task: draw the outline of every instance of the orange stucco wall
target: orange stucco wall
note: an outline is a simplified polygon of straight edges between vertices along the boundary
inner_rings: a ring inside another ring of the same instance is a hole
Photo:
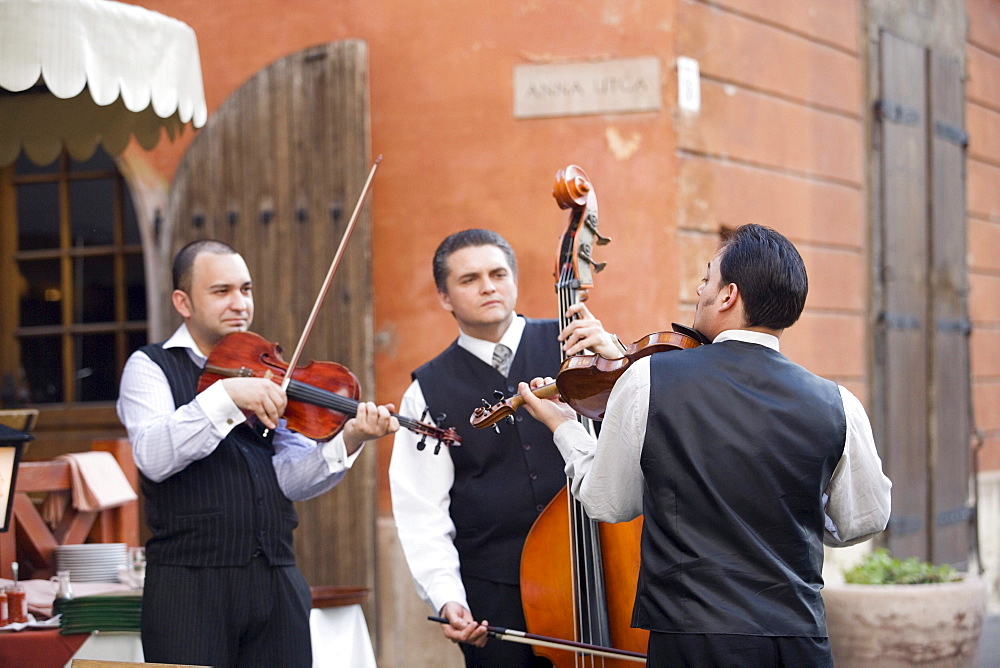
[[[552,275],[559,237],[568,219],[550,195],[555,171],[573,162],[583,167],[593,181],[600,203],[602,231],[614,240],[599,257],[609,263],[590,299],[593,310],[625,339],[636,339],[676,319],[679,272],[675,267],[674,134],[671,114],[674,2],[529,2],[495,3],[382,1],[329,3],[325,0],[249,1],[144,0],[135,3],[185,21],[198,35],[209,114],[260,67],[307,46],[345,38],[365,38],[370,49],[372,152],[384,156],[373,190],[377,401],[397,403],[409,380],[409,372],[444,347],[456,335],[452,319],[438,307],[430,274],[430,255],[445,234],[467,227],[491,227],[507,237],[520,255],[520,311],[540,318],[556,314]],[[656,55],[662,63],[664,109],[658,112],[516,121],[512,112],[512,71],[515,64],[571,61]],[[173,173],[192,134],[189,130],[178,143],[161,145],[145,158],[167,179]],[[383,440],[379,458],[384,470],[390,444]]]
[[[861,2],[741,0],[600,0],[482,3],[453,0],[344,0],[142,0],[135,3],[185,21],[198,35],[209,112],[263,66],[309,45],[358,37],[369,44],[372,148],[384,157],[372,195],[377,401],[397,403],[414,368],[441,350],[455,335],[454,323],[436,304],[429,261],[436,244],[449,232],[472,226],[495,228],[510,240],[520,256],[520,311],[541,318],[555,313],[552,273],[558,240],[567,219],[549,194],[554,172],[572,162],[585,168],[600,200],[601,230],[614,241],[599,252],[608,265],[591,297],[592,310],[627,342],[689,318],[693,289],[713,249],[718,228],[753,221],[772,225],[794,240],[807,260],[812,288],[805,315],[782,341],[790,357],[842,383],[868,402],[867,316],[871,259],[867,216],[864,35]],[[663,108],[655,112],[518,120],[512,114],[512,70],[518,64],[570,62],[655,55],[661,62]],[[989,293],[998,280],[996,194],[1000,176],[993,146],[1000,125],[995,83],[1000,64],[995,19],[998,0],[966,0],[971,23],[968,92],[970,281],[973,295]],[[997,416],[997,314],[995,301],[971,301],[976,417],[988,436],[984,462],[1000,468]],[[675,57],[696,57],[701,67],[702,111],[692,116],[677,109]],[[157,173],[169,180],[193,134],[189,129],[177,143],[164,143],[141,158]],[[383,481],[391,443],[378,444]],[[387,513],[388,497],[383,489],[379,504]]]

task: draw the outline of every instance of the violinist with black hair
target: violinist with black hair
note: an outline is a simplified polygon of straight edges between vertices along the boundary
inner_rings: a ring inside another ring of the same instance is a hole
[[[279,384],[267,378],[224,378],[197,393],[198,381],[209,354],[226,334],[248,331],[254,315],[252,282],[245,260],[224,242],[202,239],[184,247],[174,258],[172,303],[184,322],[165,342],[146,345],[129,357],[123,373],[117,410],[129,436],[141,478],[147,524],[153,534],[146,545],[147,567],[143,595],[142,640],[145,660],[157,663],[233,666],[279,665],[308,667],[312,665],[309,620],[311,597],[309,587],[294,563],[293,530],[298,522],[293,502],[313,498],[338,484],[359,454],[364,442],[396,431],[399,426],[391,407],[362,401],[334,439],[321,444],[288,430],[282,417],[288,398]],[[250,413],[265,429],[253,429],[245,414]]]
[[[582,429],[568,405],[536,397],[530,390],[552,380],[540,377],[519,386],[528,411],[553,431],[555,444],[564,458],[572,492],[593,519],[616,523],[644,515],[640,571],[632,625],[649,630],[648,666],[833,666],[821,594],[824,545],[838,547],[866,540],[885,529],[890,513],[890,481],[883,473],[867,415],[859,400],[849,391],[798,366],[779,352],[779,338],[802,314],[808,286],[804,263],[794,246],[779,233],[757,224],[738,227],[710,262],[698,290],[694,328],[714,342],[709,345],[639,359],[625,370],[611,391],[599,438]]]

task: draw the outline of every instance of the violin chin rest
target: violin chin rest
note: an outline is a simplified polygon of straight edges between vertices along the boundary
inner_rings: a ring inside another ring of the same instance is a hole
[[[673,331],[680,334],[683,334],[692,338],[702,344],[709,344],[713,343],[706,336],[696,329],[676,323],[672,323],[671,326]]]

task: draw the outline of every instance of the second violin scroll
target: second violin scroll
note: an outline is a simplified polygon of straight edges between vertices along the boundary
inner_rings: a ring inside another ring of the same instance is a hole
[[[673,331],[652,333],[627,346],[623,356],[611,359],[598,355],[575,355],[564,360],[554,382],[533,390],[533,394],[541,398],[551,397],[557,394],[579,414],[594,420],[603,420],[611,390],[624,372],[634,361],[658,352],[687,349],[710,343],[706,337],[696,330],[673,322]],[[524,402],[520,395],[515,395],[491,406],[476,408],[470,419],[470,424],[477,428],[489,427],[513,414]]]

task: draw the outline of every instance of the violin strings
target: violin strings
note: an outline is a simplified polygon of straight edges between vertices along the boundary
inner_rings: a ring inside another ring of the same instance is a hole
[[[334,393],[299,381],[291,380],[286,393],[293,398],[322,407],[333,409],[346,415],[352,417],[356,415],[358,406],[361,402],[355,399]],[[417,420],[396,414],[390,413],[399,421],[400,425],[410,430],[440,438],[437,430]]]

